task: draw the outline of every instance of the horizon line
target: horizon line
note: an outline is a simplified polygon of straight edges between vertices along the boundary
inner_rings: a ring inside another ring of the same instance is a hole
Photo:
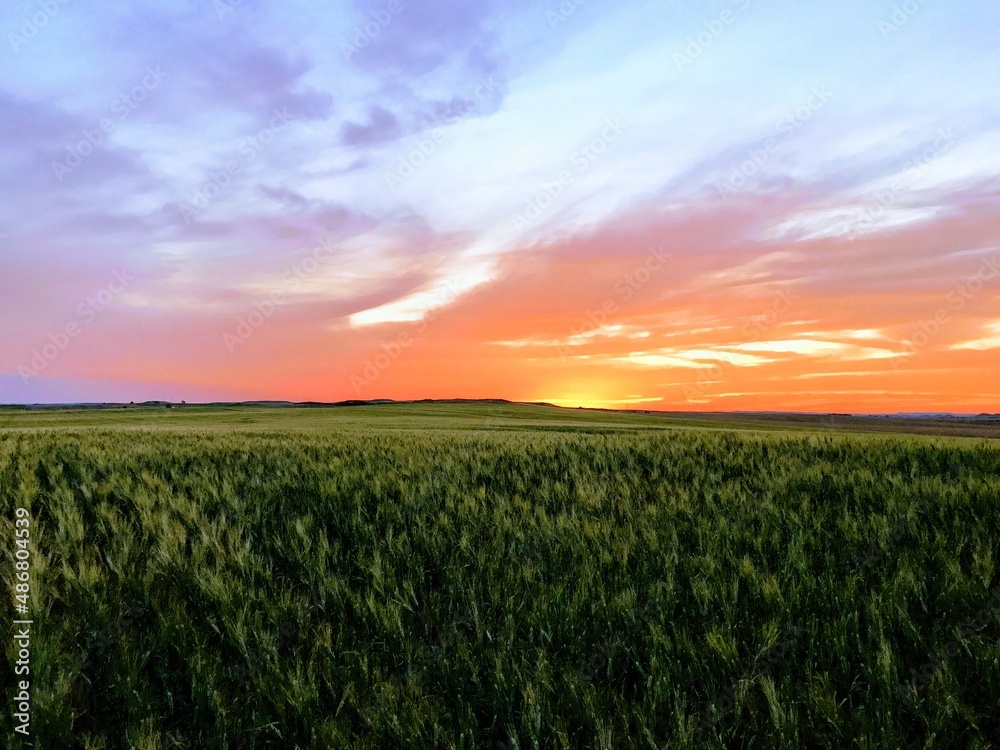
[[[872,412],[811,411],[765,409],[767,410],[700,410],[595,407],[583,405],[570,406],[541,401],[519,401],[501,398],[456,398],[393,399],[389,398],[363,399],[351,399],[336,401],[296,401],[280,399],[251,399],[236,401],[174,401],[154,399],[139,402],[98,401],[14,403],[0,403],[0,408],[55,409],[167,406],[208,407],[216,406],[307,407],[345,407],[439,403],[504,404],[515,406],[537,406],[568,410],[582,410],[618,413],[732,415],[785,415],[863,417],[923,417],[927,418],[958,417],[987,417],[1000,418],[1000,412],[965,412],[924,410],[918,411]]]

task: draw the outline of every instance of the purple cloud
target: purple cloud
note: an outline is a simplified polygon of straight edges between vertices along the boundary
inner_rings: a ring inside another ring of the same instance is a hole
[[[347,123],[342,130],[342,139],[345,145],[354,146],[369,146],[395,140],[403,135],[403,129],[398,120],[392,113],[379,106],[373,106],[369,113],[368,122],[364,124],[354,123]]]

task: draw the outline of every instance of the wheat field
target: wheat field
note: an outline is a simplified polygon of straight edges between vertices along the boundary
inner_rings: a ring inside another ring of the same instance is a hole
[[[641,416],[533,411],[526,407],[439,406],[350,410],[198,410],[146,413],[10,415],[0,430],[0,529],[12,540],[15,508],[28,508],[32,518],[33,723],[36,748],[605,748],[999,747],[1000,739],[1000,451],[989,441],[777,429],[693,428]],[[4,689],[14,691],[13,670],[4,670]]]

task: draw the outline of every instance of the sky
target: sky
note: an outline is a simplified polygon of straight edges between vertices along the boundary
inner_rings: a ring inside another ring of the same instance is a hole
[[[779,0],[468,0],[263,3],[256,0],[136,3],[5,0],[0,30],[0,403],[168,400],[498,398],[617,409],[1000,413],[1000,6],[993,0],[819,0],[810,4]]]

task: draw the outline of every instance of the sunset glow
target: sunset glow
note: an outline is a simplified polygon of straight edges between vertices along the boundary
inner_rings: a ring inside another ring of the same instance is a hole
[[[751,0],[511,3],[473,0],[268,4],[251,0],[90,6],[59,2],[41,25],[38,2],[6,3],[0,67],[0,307],[0,402],[494,398],[619,409],[1000,412],[1000,53],[997,3],[870,2],[758,3]]]

